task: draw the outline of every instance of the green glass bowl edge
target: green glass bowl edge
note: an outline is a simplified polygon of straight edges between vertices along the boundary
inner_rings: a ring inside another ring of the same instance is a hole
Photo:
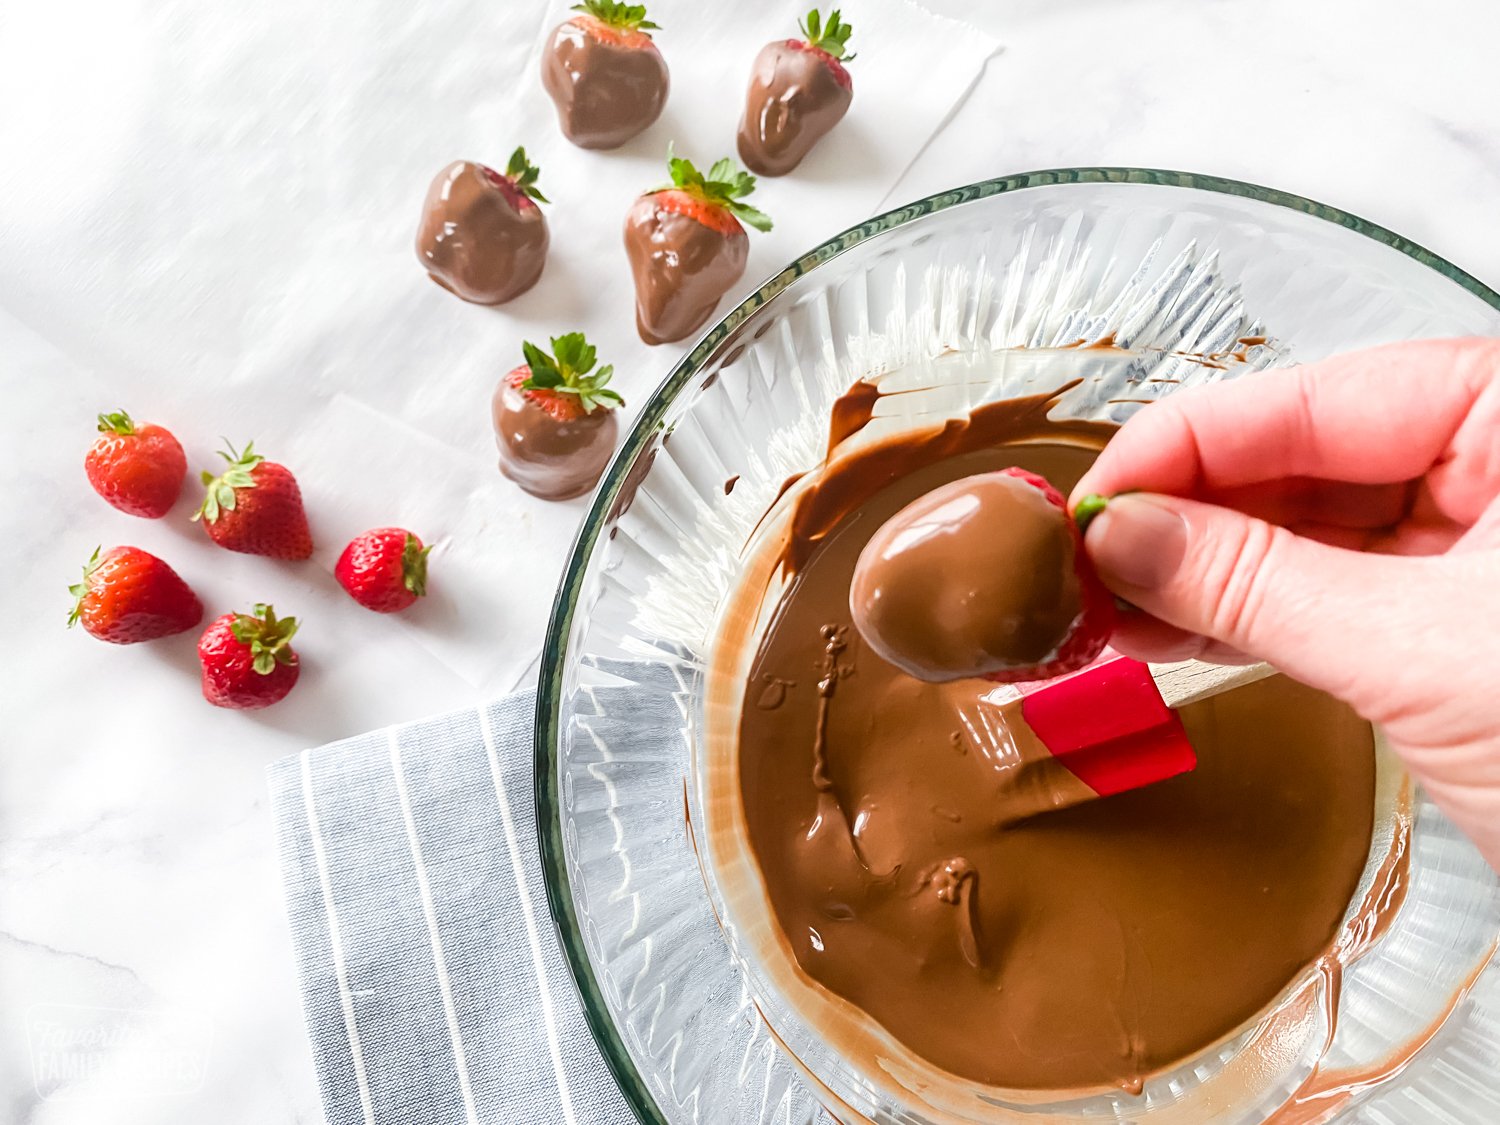
[[[1380,225],[1340,209],[1276,189],[1211,175],[1158,169],[1114,167],[1085,167],[1042,170],[995,178],[932,195],[874,217],[830,238],[774,275],[708,331],[672,369],[650,397],[601,480],[574,543],[559,586],[541,654],[534,733],[536,820],[548,907],[581,998],[586,1022],[627,1102],[643,1125],[669,1125],[631,1060],[593,974],[574,907],[565,862],[556,755],[560,730],[562,663],[587,562],[632,465],[663,422],[667,409],[707,356],[750,315],[806,273],[867,239],[925,216],[980,199],[1029,188],[1065,184],[1117,183],[1193,188],[1256,200],[1332,222],[1401,252],[1441,274],[1499,311],[1500,294],[1442,257]]]

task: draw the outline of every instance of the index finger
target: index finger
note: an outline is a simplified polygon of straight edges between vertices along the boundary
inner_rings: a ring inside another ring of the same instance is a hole
[[[1500,362],[1500,343],[1482,338],[1393,344],[1181,392],[1143,409],[1117,433],[1074,491],[1074,499],[1092,493],[1111,495],[1127,490],[1189,495],[1298,476],[1361,484],[1393,483],[1419,477],[1440,461],[1481,392],[1493,385]]]

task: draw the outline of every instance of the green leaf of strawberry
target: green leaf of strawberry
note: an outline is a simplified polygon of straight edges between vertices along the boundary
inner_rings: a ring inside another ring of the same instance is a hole
[[[585,335],[580,332],[574,332],[551,340],[559,369],[565,371],[571,370],[580,374],[589,372],[595,366],[597,355],[595,347],[587,342]]]
[[[299,624],[296,618],[278,619],[271,605],[259,603],[254,606],[252,615],[236,614],[230,628],[235,638],[250,648],[254,672],[261,675],[269,675],[278,663],[291,665],[295,660],[288,643],[298,630]]]
[[[716,161],[710,168],[707,176],[697,170],[691,161],[676,156],[669,146],[668,161],[671,183],[654,190],[675,187],[698,197],[711,204],[726,208],[740,220],[760,231],[767,232],[772,229],[772,220],[764,213],[742,200],[756,189],[756,177],[740,168],[727,158]]]
[[[854,54],[845,52],[847,43],[853,28],[841,20],[841,12],[837,8],[832,11],[824,24],[818,10],[813,9],[799,25],[810,47],[822,51],[834,58],[846,62],[856,58]]]
[[[102,413],[97,416],[98,423],[97,428],[100,433],[112,433],[128,437],[136,432],[136,427],[133,421],[127,413],[123,411],[109,413]]]
[[[81,583],[68,586],[68,592],[76,599],[68,618],[67,624],[70,629],[78,623],[83,611],[83,605],[84,599],[88,592],[88,581],[98,567],[102,545],[96,547],[90,558],[83,568],[83,579]]]
[[[607,385],[612,377],[613,367],[609,364],[594,371],[598,352],[580,331],[551,339],[552,355],[547,353],[528,341],[523,342],[522,351],[531,374],[520,384],[523,390],[545,390],[560,394],[576,395],[585,413],[591,413],[597,408],[609,409],[624,404],[624,400]]]
[[[547,203],[551,203],[535,185],[539,175],[539,168],[530,163],[523,147],[518,147],[510,156],[505,173],[514,183],[517,189],[527,196],[537,201]]]
[[[730,204],[730,209],[736,217],[755,229],[762,232],[769,232],[772,228],[772,220],[768,215],[754,207],[743,203],[736,202]]]
[[[629,31],[646,31],[659,29],[659,25],[647,19],[645,6],[622,3],[617,0],[585,0],[573,5],[571,10],[583,12],[592,16],[608,26]]]
[[[402,572],[403,584],[407,590],[419,597],[426,595],[427,561],[431,546],[424,547],[415,535],[408,533],[402,550]]]
[[[254,488],[256,483],[252,474],[254,467],[265,459],[254,452],[253,441],[247,444],[242,452],[236,452],[233,446],[225,438],[226,450],[218,453],[228,464],[226,471],[217,477],[205,470],[201,475],[202,482],[207,488],[205,497],[197,512],[190,518],[194,521],[203,520],[209,523],[215,522],[223,511],[232,511],[236,506],[235,490],[239,488]]]

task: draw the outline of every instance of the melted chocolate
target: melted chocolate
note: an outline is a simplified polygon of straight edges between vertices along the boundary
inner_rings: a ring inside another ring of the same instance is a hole
[[[875,531],[859,558],[850,592],[850,609],[860,634],[881,657],[921,680],[936,681],[975,677],[1008,668],[1045,663],[1061,647],[1082,612],[1082,589],[1075,567],[1075,537],[1068,515],[1030,484],[1007,474],[990,473],[957,480],[917,498]]]
[[[426,198],[416,242],[417,255],[433,281],[469,302],[493,306],[509,300],[532,288],[542,273],[549,244],[548,224],[539,207],[494,170],[465,160],[448,165],[433,181]]]
[[[569,421],[558,421],[543,410],[527,403],[522,393],[506,377],[496,389],[491,402],[501,472],[533,496],[549,500],[565,500],[587,493],[594,487],[613,454],[619,433],[615,410],[600,408]]]
[[[1291,1096],[1266,1119],[1266,1125],[1321,1125],[1334,1119],[1334,1114],[1354,1102],[1360,1095],[1398,1076],[1439,1033],[1468,996],[1500,948],[1500,941],[1492,942],[1487,954],[1477,959],[1473,971],[1428,1024],[1386,1057],[1357,1067],[1331,1068],[1326,1053]],[[1399,825],[1396,845],[1377,876],[1376,892],[1382,875],[1387,879],[1387,892],[1394,881],[1398,904],[1404,898],[1405,848],[1410,842],[1411,823],[1409,817]],[[1341,964],[1333,960],[1330,976],[1336,998]],[[1390,871],[1392,856],[1402,878],[1393,880]],[[1367,914],[1366,905],[1377,901],[1378,895],[1368,895],[1360,913]],[[1376,919],[1390,918],[1393,908],[1376,912]],[[1337,1022],[1330,1026],[1329,1043]],[[1369,919],[1355,918],[1356,927],[1362,921]]]
[[[648,345],[681,340],[696,331],[710,318],[723,294],[743,276],[748,253],[748,238],[741,228],[728,236],[682,214],[657,207],[651,193],[638,198],[627,215],[624,231],[625,246],[632,267],[636,294],[636,321],[639,334]]]
[[[819,54],[796,40],[770,42],[758,53],[753,67],[743,116],[738,135],[738,150],[742,160],[750,170],[762,175],[783,175],[795,169],[815,144],[845,115],[852,99],[852,87],[841,82]]]
[[[834,402],[830,418],[827,454],[831,456],[839,446],[866,426],[872,420],[874,407],[881,395],[877,384],[860,380]]]
[[[611,149],[621,145],[651,125],[662,112],[669,90],[669,73],[661,53],[644,33],[628,37],[635,42],[621,42],[621,34],[602,27],[590,17],[580,16],[558,25],[541,57],[542,83],[556,105],[561,129],[571,142],[586,149]]]
[[[1046,1090],[1138,1088],[1147,1075],[1194,1055],[1257,1016],[1296,976],[1331,953],[1370,844],[1374,794],[1373,732],[1354,712],[1321,693],[1276,676],[1181,711],[1200,761],[1196,771],[1146,789],[1086,803],[1077,779],[1040,747],[1009,700],[983,680],[924,684],[878,657],[850,626],[849,595],[856,560],[880,524],[913,500],[951,481],[1016,464],[1069,491],[1113,428],[1046,418],[1056,395],[992,405],[924,434],[879,442],[837,458],[794,499],[780,565],[789,581],[751,667],[738,729],[740,795],[749,842],[784,940],[806,976],[861,1008],[920,1056],[952,1074],[999,1087]]]

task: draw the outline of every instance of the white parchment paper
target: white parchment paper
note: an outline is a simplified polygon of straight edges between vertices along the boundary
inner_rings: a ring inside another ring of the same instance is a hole
[[[527,497],[497,473],[487,403],[496,380],[519,360],[519,342],[584,328],[634,411],[681,351],[637,340],[620,222],[635,194],[664,180],[667,143],[703,162],[731,153],[750,61],[765,41],[794,33],[801,6],[654,0],[650,7],[674,85],[663,119],[618,152],[586,153],[563,140],[536,71],[547,32],[568,14],[563,3],[263,0],[252,7],[166,0],[97,0],[80,5],[6,5],[0,31],[0,379],[25,391],[23,455],[5,459],[5,532],[22,553],[27,591],[15,610],[35,652],[18,687],[41,715],[64,713],[81,679],[100,705],[142,711],[184,743],[257,737],[270,753],[498,694],[524,679],[538,649],[554,585],[585,502],[550,504]],[[826,236],[871,214],[978,76],[996,44],[988,37],[902,0],[856,0],[843,8],[855,28],[852,112],[792,177],[763,181],[754,201],[777,220],[771,235],[755,235],[742,293]],[[133,543],[164,556],[200,591],[211,616],[264,599],[303,619],[304,681],[285,704],[256,718],[212,714],[197,696],[192,637],[123,652],[62,629],[68,583],[97,544]],[[221,435],[290,466],[303,486],[318,548],[312,564],[282,564],[219,552],[188,519],[199,490],[192,480],[170,519],[151,523],[117,514],[90,493],[80,467],[96,411],[121,408],[174,429],[188,451],[191,474],[214,465]],[[501,165],[516,144],[525,144],[551,200],[552,256],[537,288],[500,310],[466,305],[429,282],[411,245],[427,181],[456,157]],[[433,543],[431,598],[401,618],[376,618],[348,601],[330,577],[339,549],[361,529],[403,524]],[[43,503],[9,504],[25,491],[46,495]]]

